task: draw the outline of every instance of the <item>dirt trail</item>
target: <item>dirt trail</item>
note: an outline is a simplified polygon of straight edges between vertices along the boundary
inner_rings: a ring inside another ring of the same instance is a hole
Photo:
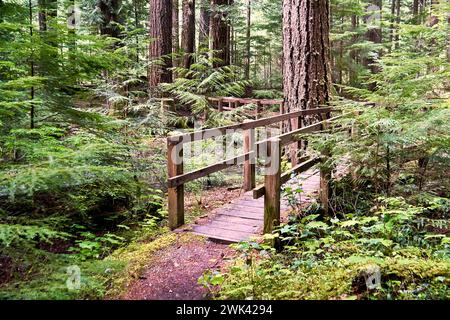
[[[233,254],[235,252],[226,244],[216,243],[199,238],[193,238],[190,242],[182,241],[169,247],[159,251],[153,255],[151,263],[140,279],[136,281],[122,298],[126,300],[201,300],[206,298],[207,290],[197,283],[198,279],[206,270],[215,269],[220,269]],[[184,236],[180,233],[179,237]]]
[[[229,247],[229,244],[210,241],[204,238],[181,231],[177,236],[177,241],[172,245],[156,252],[150,256],[150,263],[139,279],[135,280],[120,299],[129,300],[203,300],[209,292],[198,283],[198,278],[202,276],[205,271],[213,269],[219,270],[225,266],[227,262],[234,257],[235,251]],[[204,200],[201,206],[204,215],[196,219],[199,224],[209,213],[240,196],[240,190],[229,190],[225,187],[207,191],[201,196]],[[186,209],[190,211],[199,206],[195,197],[189,195],[186,200]]]

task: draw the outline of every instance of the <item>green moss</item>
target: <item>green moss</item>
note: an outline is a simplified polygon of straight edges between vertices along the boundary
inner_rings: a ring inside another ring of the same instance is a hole
[[[353,258],[339,260],[330,265],[319,265],[311,268],[303,267],[294,270],[268,260],[261,261],[252,266],[246,265],[243,260],[236,262],[222,285],[218,299],[267,299],[272,300],[287,299],[314,300],[368,298],[376,298],[419,299],[423,297],[413,293],[422,287],[421,291],[427,298],[436,299],[449,298],[450,261],[442,261],[418,259],[406,259],[398,258],[376,259],[369,257],[351,257]],[[373,292],[366,289],[364,279],[361,288],[358,284],[363,272],[373,265],[379,266],[382,279],[381,288]],[[393,281],[399,281],[402,285],[396,289],[392,287]]]

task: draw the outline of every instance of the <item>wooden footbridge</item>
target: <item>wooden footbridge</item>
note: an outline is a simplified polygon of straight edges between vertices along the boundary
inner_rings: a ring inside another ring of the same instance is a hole
[[[215,215],[210,218],[208,224],[193,226],[193,232],[214,239],[232,242],[238,242],[249,238],[254,235],[271,232],[274,228],[280,224],[281,213],[288,208],[281,198],[281,186],[289,182],[293,175],[309,173],[314,182],[310,182],[320,189],[319,198],[325,211],[328,211],[329,182],[331,178],[331,169],[322,168],[315,174],[311,169],[329,156],[326,151],[320,155],[306,156],[306,151],[302,150],[302,155],[298,155],[298,146],[300,141],[306,138],[302,135],[318,132],[329,129],[333,121],[343,116],[339,110],[328,107],[285,113],[282,100],[263,100],[228,98],[214,99],[220,112],[225,111],[223,103],[228,101],[230,109],[236,106],[232,104],[255,104],[259,106],[280,104],[280,115],[263,118],[258,118],[262,109],[257,108],[255,120],[233,125],[218,128],[203,130],[167,138],[168,154],[168,192],[169,224],[171,229],[176,229],[184,225],[184,184],[234,166],[243,165],[244,184],[243,188],[246,192],[243,196],[217,211]],[[215,138],[237,132],[242,133],[244,149],[243,154],[220,162],[192,172],[184,173],[183,149],[187,144]],[[293,128],[277,136],[260,141],[256,141],[255,129],[281,124],[279,128]],[[282,157],[284,148],[290,146],[290,153],[292,168],[286,172],[282,172]],[[262,163],[264,175],[264,184],[256,186],[256,167],[258,163]],[[305,117],[316,122],[308,126],[300,128],[296,127]],[[286,122],[294,124],[287,126],[283,126]]]

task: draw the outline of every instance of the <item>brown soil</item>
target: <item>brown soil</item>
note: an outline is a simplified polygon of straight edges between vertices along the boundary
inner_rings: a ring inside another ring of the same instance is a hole
[[[140,278],[133,283],[124,295],[119,299],[128,300],[199,300],[208,299],[209,290],[198,284],[198,280],[207,270],[222,270],[230,259],[235,255],[235,251],[230,248],[228,244],[210,241],[200,237],[194,237],[189,241],[181,240],[169,247],[161,250],[152,255],[149,267],[145,270]],[[238,189],[223,187],[218,187],[210,190],[202,191],[201,204],[193,194],[186,194],[186,212],[191,211],[199,207],[204,215],[196,219],[195,223],[201,223],[210,213],[237,198],[242,191]],[[179,231],[178,238],[183,237],[183,233],[189,230],[189,226]]]
[[[149,267],[137,281],[133,283],[128,291],[121,299],[126,300],[200,300],[207,299],[208,290],[198,284],[198,279],[205,271],[213,269],[219,270],[226,265],[226,261],[232,257],[235,252],[228,245],[209,241],[200,238],[187,243],[184,242],[159,251],[153,256]]]

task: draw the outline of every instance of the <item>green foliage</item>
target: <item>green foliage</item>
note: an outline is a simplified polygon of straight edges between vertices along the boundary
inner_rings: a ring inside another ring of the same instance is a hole
[[[281,227],[274,235],[282,241],[284,250],[280,253],[257,244],[241,246],[242,258],[232,265],[221,286],[218,295],[219,299],[445,299],[449,298],[450,255],[449,238],[431,227],[432,223],[421,222],[431,213],[424,208],[407,204],[403,198],[386,198],[380,200],[384,205],[365,214],[347,214],[345,218],[329,218],[321,221],[319,214],[300,217]],[[381,287],[373,288],[366,284],[367,276],[373,268],[380,269]],[[446,205],[441,205],[435,210],[440,211]],[[450,227],[447,221],[444,228]]]

